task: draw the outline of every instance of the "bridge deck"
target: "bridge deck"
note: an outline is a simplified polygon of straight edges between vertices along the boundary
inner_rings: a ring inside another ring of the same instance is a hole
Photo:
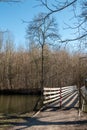
[[[27,118],[25,123],[21,126],[21,125],[14,128],[14,130],[67,130],[65,129],[70,130],[86,130],[87,128],[86,129],[87,123],[87,115],[81,112],[81,114],[79,117],[78,110],[78,97],[76,92],[75,92],[66,99],[63,100],[62,108],[60,109],[59,110],[59,105],[57,101],[56,102],[49,105],[37,114],[35,115],[31,118]]]

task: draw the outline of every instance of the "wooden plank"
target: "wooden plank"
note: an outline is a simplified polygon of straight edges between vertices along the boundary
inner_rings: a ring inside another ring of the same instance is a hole
[[[61,94],[58,94],[54,95],[49,95],[44,97],[45,100],[57,97],[61,96],[59,95]]]
[[[65,92],[60,95],[64,96],[67,95],[69,93],[74,92],[71,90],[66,92]]]
[[[50,88],[44,87],[43,89],[47,91],[50,90],[60,90],[60,87],[56,88]],[[76,88],[76,86],[68,86],[64,87],[61,87],[62,90],[67,88],[67,89],[71,88],[73,88],[71,89]]]
[[[43,102],[44,104],[49,103],[50,103],[59,99],[61,98],[59,97],[55,98],[52,98],[54,99],[47,100]]]
[[[73,86],[65,86],[67,87],[62,87],[62,89],[71,88],[73,88]]]
[[[44,97],[46,95],[56,94],[59,94],[61,92],[59,91],[50,91],[52,92],[48,91],[50,92],[45,92],[43,93]]]
[[[60,90],[63,92],[71,90],[74,90],[72,88],[70,89],[66,89]]]
[[[62,91],[65,90],[67,90],[72,89],[73,91],[73,88],[63,88]]]
[[[50,91],[55,90],[53,91],[60,90],[60,88],[43,88],[44,91]]]

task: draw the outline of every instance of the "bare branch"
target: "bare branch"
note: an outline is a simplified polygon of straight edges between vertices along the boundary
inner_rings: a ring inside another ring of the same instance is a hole
[[[45,2],[42,0],[41,1],[42,5],[46,7],[48,10],[53,11],[48,5],[47,2],[47,0],[45,0]]]
[[[76,29],[81,27],[86,21],[87,20],[84,20],[76,26],[73,26],[73,27],[68,24],[64,22],[64,23],[67,27],[63,29]]]
[[[61,6],[57,7],[57,5],[53,5],[54,9],[52,9],[52,8],[48,6],[48,4],[47,0],[43,1],[44,0],[40,0],[40,1],[44,7],[46,7],[50,12],[47,13],[46,17],[47,17],[52,14],[55,13],[56,13],[63,10],[68,7],[75,3],[77,0],[73,0],[72,2],[66,2],[68,1],[64,2],[65,3]],[[58,1],[57,0],[57,2],[58,2]]]
[[[79,40],[85,37],[86,35],[87,37],[87,33],[85,34],[84,34],[80,36],[76,37],[78,38],[68,39],[61,41],[62,43],[67,42],[69,42]]]

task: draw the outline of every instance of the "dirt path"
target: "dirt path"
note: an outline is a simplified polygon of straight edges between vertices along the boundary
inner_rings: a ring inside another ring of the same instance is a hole
[[[18,125],[10,130],[87,130],[87,114],[85,114],[81,112],[81,114],[79,117],[77,109],[73,109],[75,108],[68,110],[59,110],[57,108],[54,112],[54,110],[50,110],[50,112],[48,108],[46,111],[41,112],[37,115],[35,117],[29,118],[26,117],[25,120],[25,122],[17,124]]]

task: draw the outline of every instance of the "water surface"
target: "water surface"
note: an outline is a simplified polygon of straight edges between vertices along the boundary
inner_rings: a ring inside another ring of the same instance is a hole
[[[36,102],[37,101],[39,97],[34,95],[33,96],[27,95],[0,95],[0,113],[8,114],[15,113],[21,113],[32,112]]]

